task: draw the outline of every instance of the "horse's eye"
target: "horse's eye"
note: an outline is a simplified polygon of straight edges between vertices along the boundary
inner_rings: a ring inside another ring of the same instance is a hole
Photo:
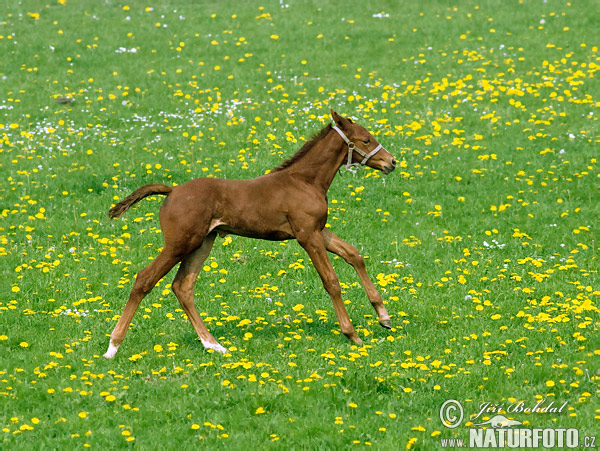
[[[363,143],[367,145],[370,143],[370,139],[366,139],[368,140],[363,140]]]

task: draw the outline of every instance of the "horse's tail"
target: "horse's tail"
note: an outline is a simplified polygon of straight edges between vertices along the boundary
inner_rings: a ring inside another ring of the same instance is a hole
[[[172,187],[161,184],[149,184],[138,189],[124,199],[119,202],[109,210],[109,218],[114,219],[118,218],[121,216],[133,205],[147,197],[156,194],[167,195],[172,191]]]

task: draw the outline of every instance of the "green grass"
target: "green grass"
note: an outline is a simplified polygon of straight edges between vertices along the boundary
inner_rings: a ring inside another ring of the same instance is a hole
[[[563,414],[509,414],[531,428],[578,427],[583,435],[598,435],[600,381],[598,241],[598,136],[600,57],[596,40],[599,12],[593,2],[461,2],[456,8],[444,2],[291,2],[288,8],[277,2],[95,2],[51,0],[0,6],[0,178],[0,274],[4,280],[0,306],[0,447],[8,449],[92,447],[306,449],[372,445],[378,449],[438,449],[441,438],[467,438],[467,426],[445,429],[439,418],[440,405],[449,398],[462,402],[467,420],[484,403],[535,405],[541,399],[569,404]],[[196,288],[197,305],[211,331],[231,352],[223,357],[204,350],[170,290],[170,273],[143,302],[114,361],[101,358],[136,275],[163,246],[157,215],[162,198],[147,198],[120,220],[108,222],[107,209],[145,182],[179,184],[196,177],[252,178],[277,165],[329,121],[330,107],[366,125],[403,165],[387,177],[365,168],[356,175],[342,172],[331,186],[329,224],[336,233],[359,248],[392,316],[393,330],[382,330],[354,272],[340,259],[333,259],[351,318],[365,344],[353,347],[339,332],[332,305],[305,253],[295,242],[276,243],[238,238],[218,240]],[[58,104],[55,98],[72,97],[72,104]]]

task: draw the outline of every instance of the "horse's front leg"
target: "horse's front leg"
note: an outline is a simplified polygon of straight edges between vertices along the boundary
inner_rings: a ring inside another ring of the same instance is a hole
[[[341,239],[328,229],[323,229],[322,234],[326,244],[327,250],[343,258],[349,264],[354,267],[365,290],[369,299],[375,310],[378,316],[378,320],[381,325],[386,328],[391,328],[391,321],[380,294],[375,287],[367,273],[364,259],[355,247]]]
[[[328,257],[324,238],[320,231],[316,230],[314,232],[301,236],[297,236],[297,240],[306,251],[311,259],[316,270],[321,278],[324,287],[332,299],[335,311],[342,331],[351,342],[362,345],[362,341],[358,336],[351,322],[341,296],[341,289],[338,278],[330,262]]]

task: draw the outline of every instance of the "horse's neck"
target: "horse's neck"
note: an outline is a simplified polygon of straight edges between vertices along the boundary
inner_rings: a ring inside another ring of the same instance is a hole
[[[314,185],[321,187],[326,193],[337,172],[341,166],[346,155],[341,148],[343,141],[337,137],[336,133],[330,133],[320,141],[301,159],[289,168],[291,173]]]

